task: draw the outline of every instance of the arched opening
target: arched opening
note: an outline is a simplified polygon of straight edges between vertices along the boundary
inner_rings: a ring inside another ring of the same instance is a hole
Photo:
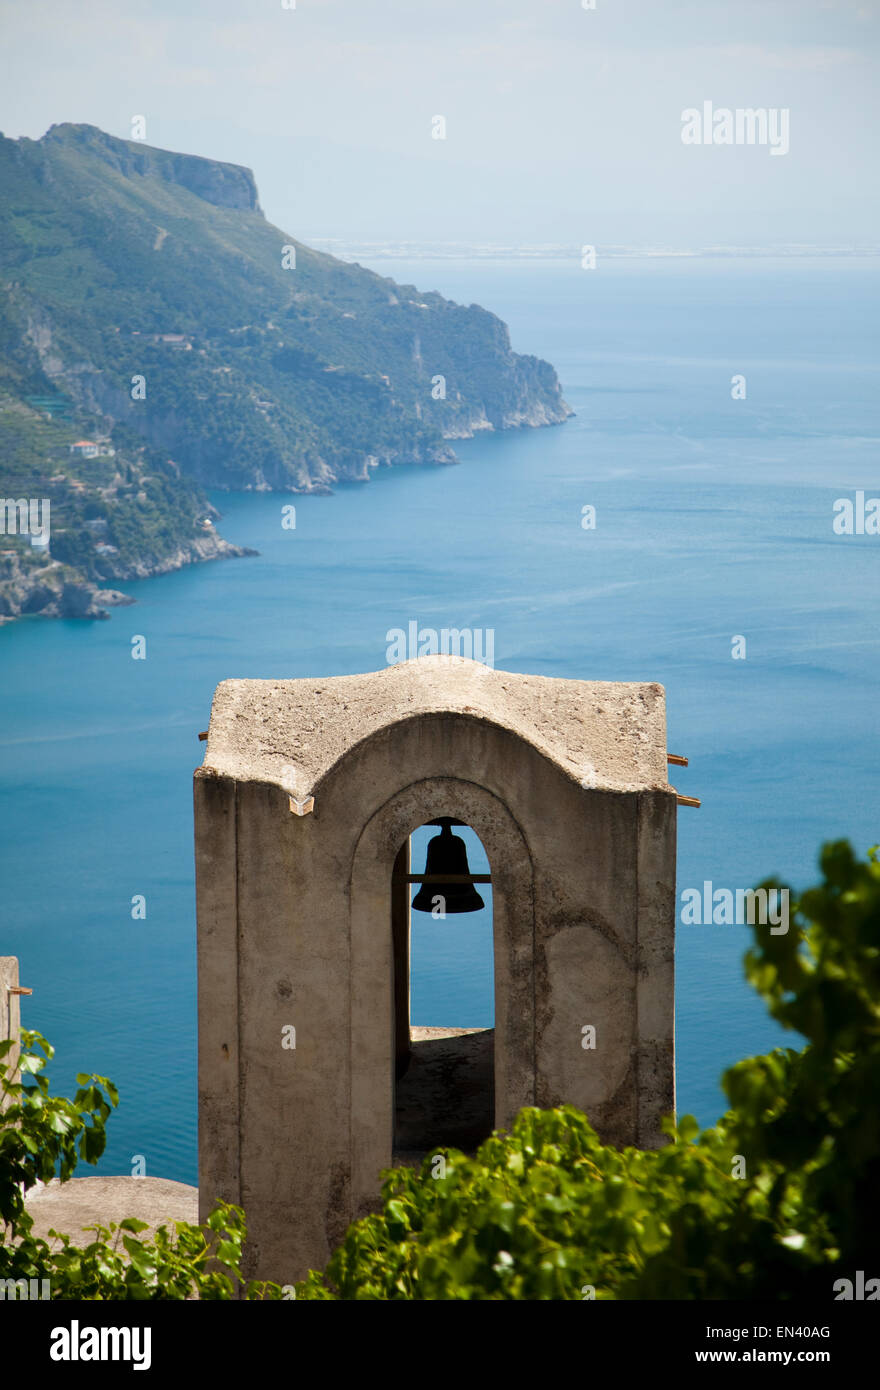
[[[410,781],[390,793],[364,825],[355,845],[350,878],[349,1033],[351,1208],[358,1216],[375,1209],[376,1173],[391,1166],[395,1156],[395,1062],[398,1025],[396,974],[409,982],[410,904],[416,889],[406,883],[407,896],[400,893],[400,878],[410,873],[409,844],[415,829],[442,815],[456,817],[477,831],[491,866],[495,1025],[491,1079],[494,1087],[494,1111],[486,1131],[510,1127],[519,1110],[536,1102],[534,873],[531,847],[505,803],[495,793],[464,777],[420,774],[426,746],[423,726],[412,720],[401,727],[391,775],[399,778],[401,766],[410,768]],[[463,766],[478,767],[485,759],[485,749],[469,747],[463,736],[456,752]],[[448,1132],[440,1135],[440,1144],[453,1142]],[[359,773],[369,785],[368,768]],[[419,1152],[437,1151],[429,1144]],[[473,727],[464,723],[465,737]]]
[[[416,1161],[439,1146],[452,1146],[472,1153],[493,1130],[495,1105],[494,1088],[495,994],[492,884],[488,857],[478,835],[462,821],[446,816],[421,826],[406,840],[397,855],[392,876],[392,932],[394,947],[394,1009],[395,1075],[393,1152],[396,1161]]]

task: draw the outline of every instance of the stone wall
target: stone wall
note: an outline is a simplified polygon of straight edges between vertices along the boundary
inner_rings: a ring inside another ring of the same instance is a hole
[[[19,1049],[17,1043],[20,1027],[20,995],[10,992],[19,987],[19,963],[17,958],[12,956],[0,956],[0,1043],[11,1038],[16,1040],[16,1046],[2,1060],[7,1068],[17,1068]],[[4,1105],[3,1097],[0,1097],[0,1106]],[[13,1079],[7,1070],[7,1079]],[[17,1074],[14,1079],[18,1080]]]

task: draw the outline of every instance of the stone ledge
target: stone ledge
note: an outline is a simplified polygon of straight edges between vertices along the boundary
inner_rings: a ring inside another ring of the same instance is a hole
[[[435,655],[394,664],[376,672],[347,676],[285,680],[226,679],[215,691],[203,766],[196,775],[273,782],[299,797],[310,795],[341,758],[356,746],[410,719],[465,717],[485,721],[524,739],[576,781],[598,791],[669,790],[666,755],[665,691],[658,683],[596,682],[515,674],[456,656]]]
[[[57,1178],[47,1185],[41,1184],[26,1195],[26,1207],[34,1223],[32,1234],[52,1244],[48,1232],[52,1228],[70,1236],[74,1246],[83,1247],[94,1241],[94,1233],[82,1228],[99,1223],[106,1226],[130,1216],[147,1223],[151,1229],[178,1221],[198,1224],[198,1188],[175,1181],[156,1177],[94,1176],[85,1178],[73,1178],[62,1184]]]

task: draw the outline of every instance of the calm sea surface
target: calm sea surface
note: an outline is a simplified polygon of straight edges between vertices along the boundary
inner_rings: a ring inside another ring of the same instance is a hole
[[[702,810],[680,810],[678,887],[745,887],[774,872],[801,886],[813,880],[820,841],[847,835],[861,851],[878,839],[878,537],[833,535],[832,503],[860,488],[879,496],[880,266],[872,260],[609,260],[593,273],[561,262],[380,262],[380,273],[495,310],[510,326],[514,348],[551,360],[577,417],[561,428],[509,432],[461,444],[461,467],[388,471],[330,497],[216,496],[225,536],[262,554],[122,586],[138,600],[103,624],[29,620],[0,629],[0,795],[2,874],[0,953],[20,956],[26,1026],[39,1027],[57,1047],[52,1082],[71,1091],[79,1069],[108,1074],[122,1089],[101,1171],[128,1172],[134,1155],[144,1155],[147,1173],[196,1181],[196,998],[191,783],[215,685],[224,678],[335,675],[383,667],[387,631],[416,619],[425,627],[494,628],[497,667],[569,678],[662,681],[668,694],[669,748],[691,759],[673,778],[680,791],[703,798]],[[717,1080],[724,1066],[783,1039],[741,977],[748,928],[678,926],[676,1007],[679,1108],[710,1124],[724,1107]],[[489,915],[414,923],[414,1023],[474,1026],[492,1023]],[[296,531],[281,529],[282,501],[296,501]],[[732,401],[730,378],[747,376],[747,400]],[[132,635],[147,637],[147,660],[130,659]],[[147,920],[131,920],[132,895],[146,895]],[[597,529],[581,529],[583,506],[597,507]],[[746,660],[731,659],[732,638],[746,637]]]

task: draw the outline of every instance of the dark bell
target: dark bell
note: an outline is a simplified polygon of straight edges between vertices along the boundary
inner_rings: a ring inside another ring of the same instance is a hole
[[[452,834],[450,821],[443,817],[441,833],[428,842],[425,876],[412,902],[413,909],[431,913],[434,906],[433,900],[438,896],[445,900],[445,914],[453,914],[479,911],[485,907],[484,901],[472,883],[432,882],[431,875],[455,875],[463,877],[470,876],[465,843],[461,837]]]

